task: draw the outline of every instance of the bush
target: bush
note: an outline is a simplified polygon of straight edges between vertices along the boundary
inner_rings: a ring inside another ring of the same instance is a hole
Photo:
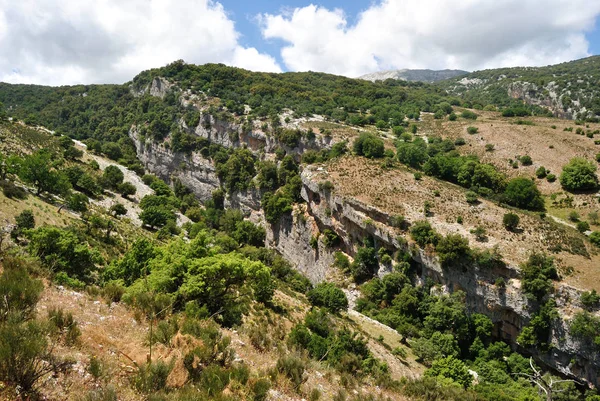
[[[253,401],[264,401],[267,399],[269,391],[271,387],[271,382],[267,379],[258,379],[252,386],[253,397]]]
[[[304,376],[305,365],[303,361],[299,358],[292,355],[287,355],[289,356],[284,356],[278,359],[276,366],[277,371],[283,374],[291,381],[294,386],[295,390],[298,390],[300,386],[304,381]]]
[[[473,135],[477,133],[478,133],[478,128],[476,127],[469,126],[467,129],[467,133],[471,135]]]
[[[463,260],[467,259],[472,255],[469,247],[469,243],[467,239],[458,234],[448,234],[448,235],[440,239],[436,246],[436,251],[443,267],[449,267],[450,265],[458,263]]]
[[[310,302],[314,306],[321,306],[326,308],[333,313],[337,313],[348,308],[348,301],[344,292],[332,283],[320,283],[307,293],[307,296]]]
[[[451,379],[465,388],[469,387],[474,379],[469,372],[467,366],[460,360],[451,356],[449,356],[443,359],[439,359],[433,362],[431,368],[425,372],[425,376],[430,377],[442,377]]]
[[[579,221],[578,223],[577,221],[576,227],[579,232],[583,233],[589,230],[590,230],[590,226],[588,222],[584,221]]]
[[[0,277],[0,297],[2,301],[0,303],[0,322],[3,322],[11,316],[13,317],[17,316],[24,321],[32,318],[34,314],[36,305],[40,297],[43,286],[42,282],[31,278],[24,268],[20,266],[19,260],[12,260],[9,262],[8,258],[4,258],[4,270]]]
[[[373,247],[365,246],[358,249],[353,262],[350,266],[351,273],[355,282],[360,282],[371,277],[376,270],[380,267],[377,258],[377,252]]]
[[[552,258],[540,253],[532,253],[527,262],[521,265],[522,288],[527,295],[533,297],[539,301],[552,291],[552,280],[558,279],[558,274]]]
[[[528,166],[532,165],[533,162],[531,157],[528,155],[524,155],[519,158],[519,159],[523,166]]]
[[[506,229],[510,231],[514,231],[518,226],[520,222],[520,219],[518,215],[513,213],[505,213],[503,217],[503,224]]]
[[[20,187],[15,185],[12,181],[2,180],[4,181],[0,181],[0,185],[2,188],[3,193],[7,198],[12,199],[17,199],[22,200],[26,199],[28,195],[27,191]]]
[[[17,226],[21,229],[31,229],[35,227],[35,221],[33,211],[29,209],[25,209],[18,215],[15,218]]]
[[[551,183],[556,181],[556,175],[554,174],[548,174],[546,178],[548,182],[550,182]]]
[[[122,216],[126,214],[127,213],[127,209],[123,204],[119,203],[116,203],[111,206],[109,210],[111,214],[115,217]]]
[[[469,110],[465,110],[461,113],[461,117],[465,119],[476,120],[478,116],[477,114]]]
[[[118,185],[117,187],[117,191],[125,198],[126,198],[133,195],[137,192],[137,189],[134,184],[133,184],[129,182],[125,182],[123,183]]]
[[[440,241],[440,237],[431,226],[429,222],[423,220],[415,222],[411,228],[410,233],[411,236],[420,247],[424,248],[427,244],[431,244],[435,245]]]
[[[274,194],[268,193],[264,193],[262,201],[262,206],[265,214],[265,218],[269,223],[273,224],[277,223],[282,216],[291,212],[292,210],[293,199],[286,193],[281,191],[279,191]]]
[[[510,205],[524,209],[531,210],[544,210],[544,201],[540,192],[534,182],[527,178],[515,178],[510,180],[505,190],[503,197],[504,201]]]
[[[542,166],[540,166],[535,172],[537,178],[542,179],[547,177],[548,173],[548,171]]]
[[[355,140],[353,144],[353,150],[357,155],[364,156],[368,158],[380,158],[384,156],[384,145],[383,140],[380,139],[371,134],[366,133],[362,133]]]
[[[467,203],[471,204],[475,204],[478,203],[478,198],[477,193],[476,193],[472,191],[468,191],[465,195]]]
[[[88,279],[92,271],[96,268],[96,264],[100,259],[98,252],[92,249],[85,243],[80,241],[78,237],[72,232],[49,226],[44,226],[28,232],[30,241],[29,248],[33,255],[39,257],[43,264],[54,271],[62,271],[71,276],[79,278],[84,280]]]
[[[163,361],[156,361],[140,365],[137,374],[134,379],[135,387],[140,391],[147,393],[151,393],[163,390],[167,385],[167,379],[173,367],[173,363],[167,363]]]
[[[572,158],[568,164],[564,166],[559,179],[563,188],[570,191],[581,191],[594,190],[598,188],[598,178],[596,174],[597,167],[592,162],[582,158]]]
[[[24,322],[14,318],[0,325],[0,380],[7,383],[20,386],[23,392],[28,393],[35,389],[36,382],[48,373],[55,369],[55,365],[51,362],[55,359],[51,357],[47,340],[47,333],[42,325],[35,321]]]
[[[599,247],[600,247],[600,231],[594,231],[588,237],[591,243]]]
[[[586,291],[582,293],[580,299],[583,305],[589,308],[593,308],[597,307],[600,303],[600,295],[597,294],[596,290],[592,290],[591,292]]]

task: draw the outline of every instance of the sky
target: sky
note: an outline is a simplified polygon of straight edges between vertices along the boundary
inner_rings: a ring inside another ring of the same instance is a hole
[[[600,54],[600,0],[348,0],[323,0],[315,2],[296,0],[0,0],[0,82],[54,85],[128,82],[142,70],[160,67],[178,59],[197,64],[216,62],[257,71],[279,72],[292,71],[319,71],[354,77],[377,71],[406,68],[455,69],[474,70],[515,66],[543,66]]]

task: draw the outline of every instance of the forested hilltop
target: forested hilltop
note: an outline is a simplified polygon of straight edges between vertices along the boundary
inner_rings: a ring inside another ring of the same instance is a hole
[[[517,101],[522,101],[531,106],[520,112],[525,113],[532,111],[541,116],[546,111],[551,115],[567,118],[593,121],[597,121],[600,116],[600,55],[587,58],[544,67],[524,67],[492,69],[474,72],[464,77],[456,78],[438,83],[439,87],[445,89],[449,94],[460,96],[471,105],[476,108],[483,108],[489,105],[506,109]]]

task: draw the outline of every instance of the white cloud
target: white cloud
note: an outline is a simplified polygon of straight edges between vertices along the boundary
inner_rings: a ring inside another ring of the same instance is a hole
[[[504,66],[529,65],[546,65],[588,56],[588,44],[585,38],[585,30],[593,28],[596,17],[600,14],[600,2],[585,0],[464,0],[460,2],[441,0],[386,0],[373,4],[359,15],[355,24],[350,26],[344,12],[311,5],[276,15],[266,14],[259,16],[264,39],[279,39],[285,42],[281,55],[286,67],[292,70],[308,70],[323,71],[350,76],[355,76],[379,70],[401,68],[459,68],[471,70]]]
[[[245,48],[238,43],[239,33],[221,5],[211,0],[33,0],[0,0],[0,81],[48,84],[123,82],[130,80],[142,70],[162,66],[179,58],[191,63],[219,62],[262,71],[281,71],[274,57],[258,52],[255,48]]]

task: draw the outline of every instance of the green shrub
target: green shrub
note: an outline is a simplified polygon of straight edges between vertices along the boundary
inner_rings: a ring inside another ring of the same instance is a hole
[[[24,322],[17,318],[12,318],[0,325],[0,380],[7,383],[20,386],[22,391],[27,394],[35,390],[36,383],[44,376],[56,368],[56,358],[51,357],[46,331],[42,325],[35,321]]]
[[[410,234],[413,239],[419,246],[423,248],[428,244],[436,245],[440,239],[440,235],[436,233],[434,229],[431,227],[430,223],[424,220],[422,220],[414,223],[410,230]]]
[[[535,172],[537,178],[541,179],[546,178],[549,172],[542,166],[540,166]]]
[[[307,296],[310,302],[314,306],[321,306],[326,308],[333,313],[337,313],[348,308],[348,301],[344,292],[332,283],[320,283],[307,293]]]
[[[600,231],[595,231],[591,233],[588,238],[589,238],[590,242],[598,247],[600,247]]]
[[[479,128],[470,126],[468,127],[467,128],[467,133],[471,135],[477,134],[478,133],[478,129]]]
[[[478,116],[477,114],[469,110],[465,110],[461,113],[461,117],[465,119],[476,120]]]
[[[521,177],[510,180],[503,195],[504,201],[510,205],[520,208],[530,210],[544,210],[544,201],[539,190],[533,181],[527,178]]]
[[[511,213],[510,212],[503,215],[503,224],[506,229],[510,231],[514,231],[518,226],[520,222],[520,218],[517,214]]]
[[[592,343],[598,348],[600,348],[600,318],[593,315],[588,312],[584,311],[577,313],[571,322],[570,327],[570,331],[571,335]]]
[[[436,251],[443,267],[447,267],[465,260],[470,259],[471,253],[469,246],[469,243],[467,239],[458,234],[449,234],[446,236],[441,238],[436,245]]]
[[[305,365],[303,361],[299,358],[292,355],[287,355],[289,356],[284,356],[278,359],[276,366],[278,372],[285,375],[292,383],[297,391],[300,386],[304,381],[304,375]]]
[[[16,185],[11,181],[5,180],[0,181],[0,185],[2,188],[3,193],[6,197],[10,199],[15,199],[24,200],[28,197],[28,192],[22,188]]]
[[[40,258],[43,264],[54,271],[61,271],[71,276],[76,277],[85,281],[89,279],[90,275],[96,268],[96,263],[100,261],[99,253],[95,250],[91,250],[87,244],[81,241],[73,232],[50,226],[43,226],[29,232],[28,236],[30,240],[29,248],[32,254]]]
[[[430,377],[442,377],[450,379],[465,388],[469,387],[474,379],[469,372],[467,366],[460,360],[449,355],[448,357],[434,361],[431,367],[425,372],[425,376]]]
[[[133,380],[136,388],[145,393],[153,393],[167,388],[167,379],[173,367],[173,362],[167,363],[163,361],[156,361],[140,365],[137,373]]]
[[[199,387],[204,390],[209,397],[214,397],[222,393],[229,383],[230,379],[230,373],[228,370],[216,365],[209,365],[200,373]]]
[[[252,384],[253,401],[264,401],[267,399],[271,386],[271,382],[265,378],[261,378],[254,382],[253,386]]]
[[[563,169],[559,179],[563,188],[570,191],[584,191],[597,189],[599,185],[596,173],[597,168],[592,162],[582,158],[572,158],[567,165],[563,166]]]
[[[600,295],[597,294],[596,290],[592,290],[591,292],[587,291],[582,292],[580,299],[582,303],[585,307],[592,308],[594,308],[600,305]]]
[[[539,301],[552,291],[552,280],[558,279],[558,273],[554,264],[554,259],[543,254],[539,253],[532,253],[529,257],[528,261],[521,265],[522,287],[526,294],[533,297]]]
[[[474,204],[478,203],[478,194],[472,191],[467,191],[465,195],[467,203],[472,204]]]
[[[369,158],[380,158],[384,156],[384,145],[383,140],[380,139],[371,134],[365,133],[361,133],[358,138],[356,138],[353,144],[353,150],[355,154]]]
[[[0,303],[0,323],[12,316],[18,316],[23,320],[27,320],[32,318],[34,314],[36,305],[40,297],[43,286],[41,280],[32,279],[24,268],[20,264],[19,260],[10,259],[7,257],[3,260],[4,270],[0,276],[0,298],[3,300]]]
[[[358,248],[354,260],[350,266],[350,270],[354,280],[357,282],[361,282],[366,279],[370,278],[379,267],[376,250],[372,247],[368,246]]]
[[[524,155],[519,158],[519,159],[523,166],[529,166],[533,164],[532,158],[528,155]]]
[[[580,221],[576,223],[576,227],[579,232],[583,233],[589,230],[590,230],[590,225],[588,222],[584,221]]]

